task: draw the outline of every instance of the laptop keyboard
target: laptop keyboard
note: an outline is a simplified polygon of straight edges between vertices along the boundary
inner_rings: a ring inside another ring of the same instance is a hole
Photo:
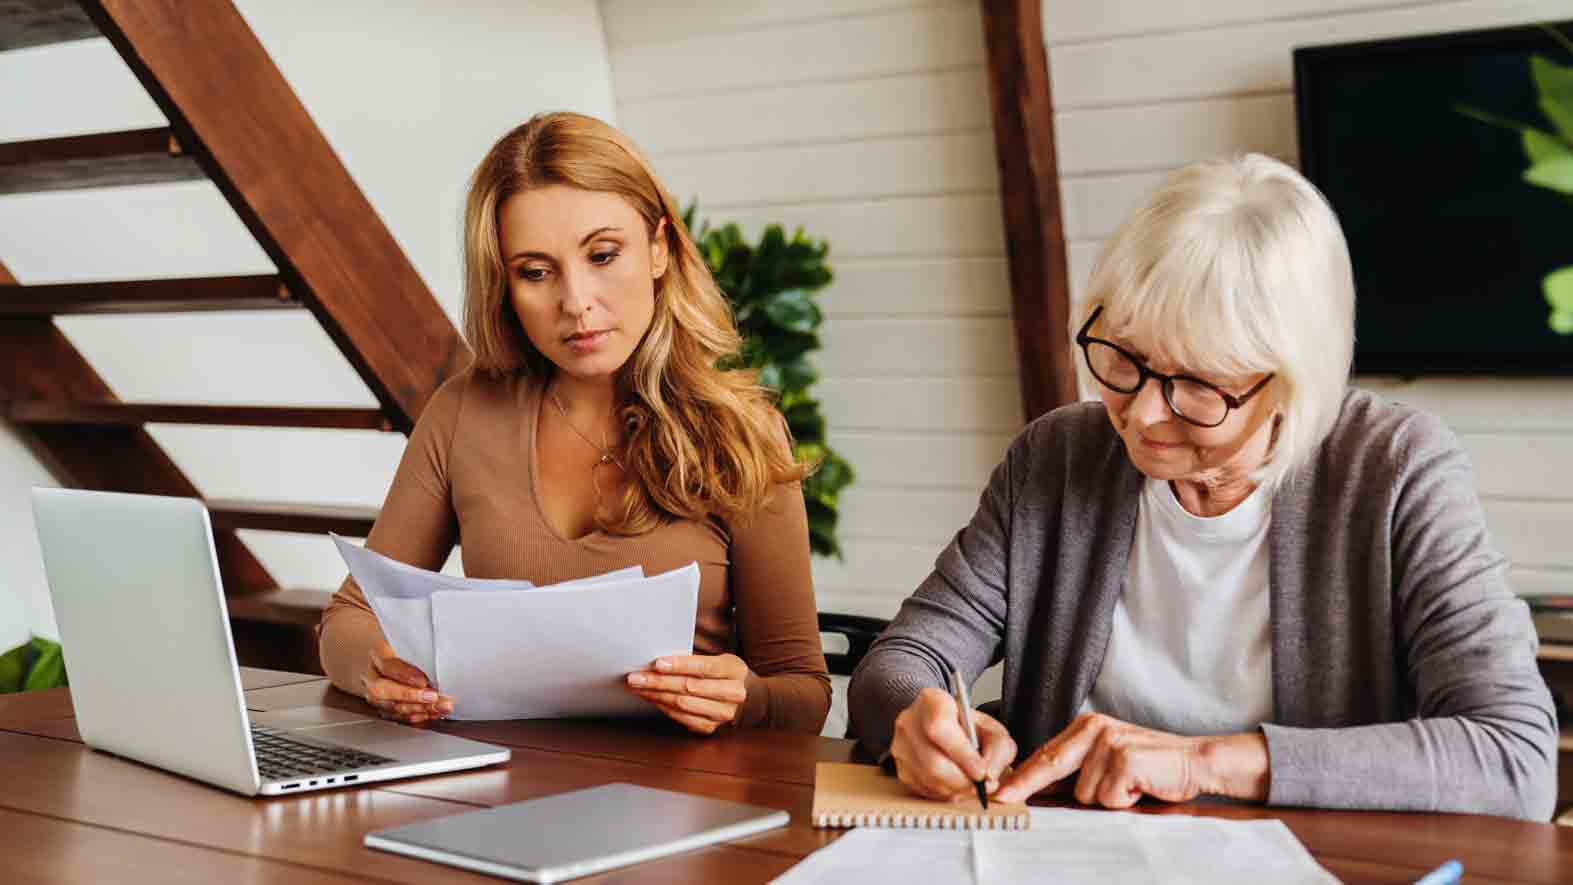
[[[264,780],[286,780],[320,774],[367,768],[394,762],[392,758],[366,753],[343,747],[338,748],[303,742],[277,730],[252,723],[251,728],[253,745],[259,771]]]

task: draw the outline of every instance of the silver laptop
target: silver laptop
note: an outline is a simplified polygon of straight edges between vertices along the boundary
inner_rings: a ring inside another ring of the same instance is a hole
[[[81,737],[89,746],[248,795],[278,795],[478,767],[508,761],[509,749],[386,722],[378,718],[318,707],[247,715],[207,510],[199,500],[58,489],[35,488],[32,493],[34,514]]]

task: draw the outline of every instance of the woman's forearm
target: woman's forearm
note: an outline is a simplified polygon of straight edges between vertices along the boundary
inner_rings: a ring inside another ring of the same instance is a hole
[[[817,673],[786,673],[763,677],[751,673],[747,680],[748,697],[739,709],[736,724],[740,727],[765,727],[818,735],[830,709],[831,691],[828,676]]]
[[[362,679],[369,667],[371,651],[385,640],[374,614],[351,607],[345,607],[336,612],[330,611],[323,623],[319,640],[319,654],[324,672],[335,686],[357,696],[363,696],[365,691]]]

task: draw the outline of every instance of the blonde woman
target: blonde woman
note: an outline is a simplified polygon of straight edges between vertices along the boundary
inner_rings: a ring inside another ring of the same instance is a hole
[[[609,125],[579,114],[555,113],[535,117],[502,137],[485,156],[471,180],[465,215],[465,331],[476,357],[473,367],[442,385],[421,416],[366,545],[399,561],[436,569],[462,537],[465,571],[473,577],[524,578],[542,585],[639,564],[651,575],[697,560],[702,575],[692,655],[665,657],[628,676],[628,689],[692,732],[708,734],[723,726],[767,726],[817,734],[829,709],[830,691],[811,584],[806,516],[799,484],[806,469],[794,461],[782,420],[751,373],[716,368],[741,345],[732,315],[665,189],[631,140]],[[394,655],[354,580],[347,580],[323,615],[320,658],[334,685],[364,697],[389,717],[418,724],[451,713],[454,699],[433,690],[426,675]]]
[[[966,796],[973,780],[992,780],[1000,800],[1018,801],[1062,781],[1082,803],[1124,808],[1147,796],[1179,802],[1205,793],[1283,805],[1468,812],[1545,820],[1556,795],[1557,724],[1551,698],[1535,664],[1535,638],[1526,607],[1507,587],[1505,558],[1491,545],[1463,450],[1439,419],[1346,386],[1353,346],[1353,282],[1345,241],[1330,206],[1298,172],[1268,157],[1252,156],[1191,166],[1172,176],[1115,234],[1097,264],[1072,327],[1088,386],[1101,400],[1065,406],[1030,424],[997,467],[977,510],[851,678],[849,709],[854,733],[877,752],[889,751],[906,786],[929,797]],[[1004,659],[1000,718],[974,712],[983,752],[970,749],[944,681],[949,666],[968,679]]]

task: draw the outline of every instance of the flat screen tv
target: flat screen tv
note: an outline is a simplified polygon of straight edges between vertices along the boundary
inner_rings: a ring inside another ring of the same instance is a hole
[[[1573,65],[1573,52],[1539,26],[1527,26],[1390,40],[1299,48],[1293,54],[1301,167],[1305,175],[1328,197],[1343,226],[1352,257],[1357,295],[1355,372],[1409,375],[1473,373],[1573,375],[1573,336],[1552,332],[1542,281],[1548,273],[1573,264],[1573,197],[1525,182],[1527,158],[1520,133],[1469,115],[1473,111],[1556,131],[1537,105],[1539,94],[1530,73],[1530,57],[1539,54],[1561,65]],[[1573,33],[1573,21],[1554,24],[1563,34]]]

